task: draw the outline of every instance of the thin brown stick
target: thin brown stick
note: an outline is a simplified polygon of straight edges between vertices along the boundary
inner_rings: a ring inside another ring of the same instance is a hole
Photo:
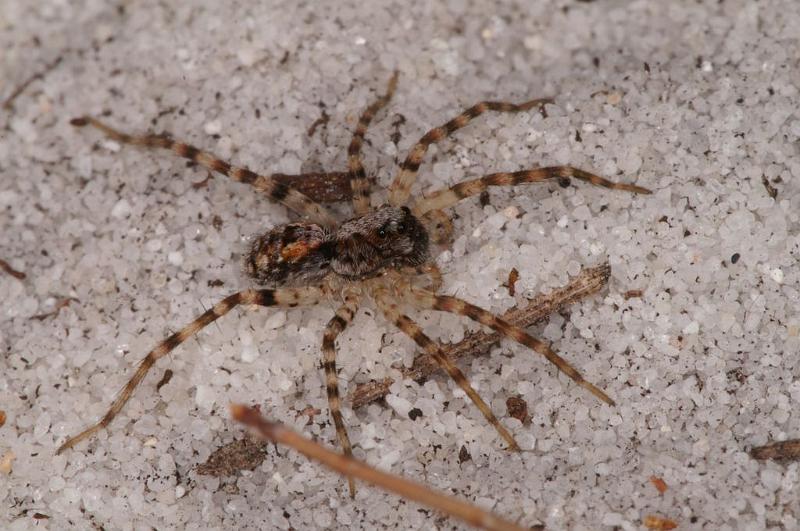
[[[10,264],[4,260],[0,259],[0,270],[1,270],[19,280],[23,280],[26,278],[26,274],[24,272],[18,271],[12,268]]]
[[[63,56],[59,56],[48,64],[40,71],[34,74],[28,78],[15,89],[3,104],[3,110],[11,110],[15,99],[24,92],[31,83],[44,77],[48,73],[57,67],[63,61]]]
[[[58,315],[61,310],[66,307],[72,302],[79,302],[78,300],[71,297],[64,297],[57,301],[53,310],[49,312],[44,313],[35,315],[29,318],[32,320],[38,320],[42,321],[50,317],[54,317]]]
[[[379,471],[355,459],[332,451],[300,435],[278,423],[271,422],[263,418],[257,409],[235,404],[231,406],[232,416],[238,421],[255,429],[259,435],[273,442],[287,445],[311,459],[317,461],[343,475],[370,483],[382,489],[433,508],[476,527],[482,529],[508,531],[523,531],[524,528],[468,503],[429,489],[421,484]]]
[[[546,295],[538,295],[524,308],[511,308],[501,318],[518,327],[528,327],[572,304],[599,291],[607,284],[610,273],[610,265],[604,264],[599,266],[585,269],[568,285],[554,290]],[[446,346],[443,349],[449,359],[455,361],[461,358],[475,357],[486,353],[491,346],[502,339],[502,334],[482,331],[469,335],[459,343]],[[395,382],[391,377],[380,380],[375,380],[359,385],[348,395],[354,409],[383,398],[389,393],[389,387]],[[421,382],[441,368],[430,355],[424,353],[416,356],[412,367],[402,369],[402,378]]]

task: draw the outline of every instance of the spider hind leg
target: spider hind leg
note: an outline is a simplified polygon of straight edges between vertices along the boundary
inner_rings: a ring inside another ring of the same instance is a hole
[[[325,290],[318,287],[246,290],[231,295],[223,299],[183,328],[160,343],[143,358],[134,374],[118,394],[105,414],[100,420],[64,442],[55,453],[59,454],[93,435],[110,424],[127,403],[138,386],[158,360],[168,354],[192,336],[239,305],[252,304],[263,306],[276,306],[293,307],[303,304],[311,304],[323,298]]]
[[[326,388],[331,416],[333,420],[341,447],[345,456],[352,457],[352,446],[341,413],[341,401],[339,393],[336,365],[336,350],[335,343],[336,339],[351,322],[358,308],[359,298],[358,294],[351,292],[346,294],[344,304],[338,308],[335,315],[327,324],[323,338],[322,346],[323,358],[323,365],[326,381]],[[351,499],[355,497],[356,488],[353,480],[350,476],[348,480]]]
[[[614,401],[603,391],[588,381],[570,364],[553,351],[551,347],[527,333],[521,328],[517,327],[486,310],[455,297],[439,295],[429,291],[418,289],[412,289],[406,296],[407,301],[412,305],[418,308],[447,312],[465,316],[490,328],[542,355],[577,384],[586,389],[600,400],[609,405],[615,405]]]
[[[512,435],[500,422],[491,409],[475,390],[461,370],[448,358],[439,345],[422,332],[418,324],[402,313],[397,305],[388,299],[389,294],[379,289],[375,294],[375,300],[386,318],[412,339],[421,347],[438,363],[467,395],[487,420],[507,443],[511,451],[520,451],[520,447]]]

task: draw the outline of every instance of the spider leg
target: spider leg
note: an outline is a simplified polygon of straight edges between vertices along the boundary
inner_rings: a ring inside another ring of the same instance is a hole
[[[439,190],[417,201],[412,209],[415,215],[421,215],[453,206],[462,199],[479,194],[492,186],[515,186],[521,184],[541,182],[548,180],[558,180],[561,186],[568,187],[570,176],[600,187],[627,191],[639,194],[651,194],[651,190],[632,184],[614,182],[588,172],[568,166],[554,166],[514,172],[506,172],[490,174],[477,179],[470,180],[459,183],[447,189]]]
[[[348,149],[348,161],[351,185],[353,196],[353,205],[355,213],[359,215],[367,213],[370,208],[370,187],[361,160],[360,152],[367,129],[375,114],[389,102],[397,86],[398,73],[396,70],[388,82],[386,93],[367,108],[363,113],[360,118]]]
[[[318,287],[246,290],[226,297],[186,326],[157,345],[140,363],[134,374],[119,393],[101,420],[87,428],[75,436],[70,438],[59,447],[56,453],[58,454],[90,437],[100,430],[108,426],[129,400],[137,387],[157,361],[169,353],[193,335],[237,306],[244,304],[254,304],[262,306],[277,306],[292,307],[311,304],[323,298],[324,290]]]
[[[488,101],[481,102],[467,109],[463,113],[446,123],[427,132],[412,149],[406,159],[401,166],[401,170],[389,188],[389,203],[394,206],[401,206],[406,203],[410,195],[411,189],[416,179],[418,169],[430,145],[441,140],[455,131],[465,126],[473,119],[487,111],[502,112],[522,112],[554,101],[549,98],[541,98],[518,104]]]
[[[352,446],[341,413],[341,402],[338,386],[336,364],[336,352],[335,341],[338,336],[351,322],[358,308],[359,300],[359,295],[350,291],[344,295],[344,304],[338,308],[335,315],[328,323],[325,330],[322,343],[323,359],[323,366],[326,378],[326,388],[331,416],[334,422],[338,438],[344,455],[352,458]],[[355,484],[352,477],[348,477],[351,498],[355,498]]]
[[[515,326],[490,312],[456,297],[440,295],[427,291],[413,288],[407,295],[407,301],[416,307],[423,309],[430,309],[465,316],[486,326],[531,349],[542,355],[580,386],[586,389],[599,399],[610,405],[615,405],[614,401],[601,390],[583,378],[581,374],[566,361],[557,354],[545,343],[535,338],[519,327]]]
[[[401,313],[398,305],[388,300],[388,296],[385,292],[376,290],[375,297],[376,302],[386,318],[417,343],[421,347],[426,350],[429,354],[449,375],[467,395],[488,421],[508,444],[510,450],[519,451],[519,447],[511,433],[502,425],[488,406],[473,388],[463,373],[447,356],[442,350],[440,346],[423,333],[421,329],[412,319]]]
[[[177,155],[190,160],[208,169],[225,175],[235,181],[249,184],[259,191],[297,213],[329,227],[335,225],[335,220],[325,208],[300,192],[268,176],[260,175],[246,168],[235,166],[193,146],[173,140],[165,135],[148,134],[142,135],[130,135],[117,130],[92,117],[85,116],[71,120],[72,125],[78,127],[90,125],[101,131],[107,136],[121,143],[153,148],[161,148],[173,151]]]

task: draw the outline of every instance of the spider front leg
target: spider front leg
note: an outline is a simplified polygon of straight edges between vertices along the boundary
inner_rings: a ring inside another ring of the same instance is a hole
[[[604,402],[610,405],[615,405],[614,401],[601,390],[583,378],[581,374],[566,361],[557,354],[545,343],[533,337],[522,329],[511,324],[490,312],[456,297],[439,295],[429,291],[412,288],[406,295],[407,301],[414,306],[421,309],[430,309],[465,316],[484,325],[529,348],[544,356],[562,372],[568,376],[576,383]]]
[[[336,223],[333,217],[325,208],[297,190],[286,185],[269,176],[260,175],[244,167],[237,167],[191,145],[173,140],[165,135],[148,134],[144,135],[130,135],[117,130],[92,117],[80,117],[70,121],[73,126],[80,127],[91,125],[118,142],[150,148],[161,148],[173,151],[177,155],[190,160],[208,169],[225,175],[235,181],[249,184],[272,200],[280,203],[297,213],[323,225],[333,227]]]
[[[129,400],[137,387],[157,361],[169,353],[193,335],[226,314],[238,305],[247,304],[290,307],[312,304],[322,299],[325,292],[321,287],[245,290],[227,297],[202,314],[188,325],[163,341],[151,351],[147,355],[140,363],[135,373],[120,392],[100,421],[84,430],[77,435],[70,438],[59,447],[56,453],[59,454],[65,450],[74,446],[109,425]]]
[[[651,194],[651,190],[632,184],[614,182],[588,172],[568,166],[555,166],[514,172],[505,172],[490,174],[480,178],[459,183],[450,188],[436,191],[416,202],[412,209],[415,215],[420,216],[452,206],[465,198],[479,194],[492,186],[514,186],[522,184],[541,182],[548,180],[558,180],[561,186],[568,187],[571,177],[584,181],[597,186],[640,194]]]
[[[370,186],[365,174],[360,152],[367,129],[375,114],[389,102],[397,86],[398,73],[396,70],[388,83],[386,93],[366,109],[360,118],[348,149],[348,161],[350,176],[350,182],[353,195],[353,205],[355,214],[362,215],[368,212],[370,208]]]
[[[347,292],[344,297],[344,304],[338,308],[335,315],[328,323],[325,330],[322,343],[323,359],[323,366],[326,378],[326,388],[331,416],[334,422],[339,441],[345,456],[352,457],[352,446],[341,413],[341,400],[339,394],[336,365],[336,355],[335,340],[351,322],[358,308],[360,295],[353,292]],[[355,484],[352,477],[348,477],[351,498],[355,498]]]
[[[499,421],[490,408],[474,389],[463,373],[447,356],[442,350],[440,346],[423,333],[420,327],[411,319],[400,311],[398,305],[390,301],[388,292],[384,290],[378,290],[374,293],[376,302],[386,318],[417,343],[421,347],[426,350],[429,354],[448,374],[467,395],[488,421],[508,444],[510,450],[521,451],[519,446],[512,435]]]
[[[460,115],[441,126],[428,131],[413,148],[401,166],[401,170],[389,188],[389,203],[394,206],[403,206],[408,200],[420,165],[430,145],[441,140],[455,131],[465,126],[473,119],[487,111],[502,112],[522,112],[554,101],[549,98],[541,98],[518,104],[488,101],[481,102],[467,109]]]

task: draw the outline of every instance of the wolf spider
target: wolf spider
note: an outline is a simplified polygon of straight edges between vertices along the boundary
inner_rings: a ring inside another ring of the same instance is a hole
[[[328,210],[305,195],[267,175],[261,175],[219,159],[209,153],[162,135],[133,136],[118,131],[89,116],[73,119],[72,126],[91,125],[118,142],[152,148],[164,148],[235,181],[247,183],[306,219],[275,227],[256,238],[245,260],[245,272],[259,284],[277,286],[272,288],[247,289],[228,296],[150,351],[101,419],[61,445],[58,454],[108,426],[156,362],[206,326],[240,305],[293,307],[313,305],[334,294],[343,301],[326,326],[321,344],[330,412],[344,455],[352,455],[351,445],[341,412],[337,380],[335,340],[351,322],[365,296],[371,298],[386,318],[430,354],[467,395],[512,450],[520,450],[515,440],[437,343],[424,334],[419,325],[402,312],[402,305],[459,314],[478,322],[538,352],[579,385],[607,404],[614,405],[614,400],[588,381],[545,343],[482,308],[455,297],[438,294],[442,276],[429,254],[431,241],[439,241],[451,227],[443,210],[492,186],[508,186],[554,180],[566,188],[571,177],[611,189],[647,194],[651,191],[632,184],[616,183],[571,166],[554,166],[514,172],[495,173],[412,199],[411,190],[428,147],[458,130],[485,112],[523,112],[552,103],[552,99],[537,99],[519,104],[489,101],[477,103],[443,125],[427,132],[413,147],[388,190],[388,203],[374,209],[370,207],[370,188],[360,156],[365,134],[375,114],[388,103],[397,85],[397,72],[391,78],[385,94],[372,103],[361,115],[347,153],[354,216],[339,224]],[[427,281],[423,288],[415,280]],[[352,479],[349,492],[355,494]]]

